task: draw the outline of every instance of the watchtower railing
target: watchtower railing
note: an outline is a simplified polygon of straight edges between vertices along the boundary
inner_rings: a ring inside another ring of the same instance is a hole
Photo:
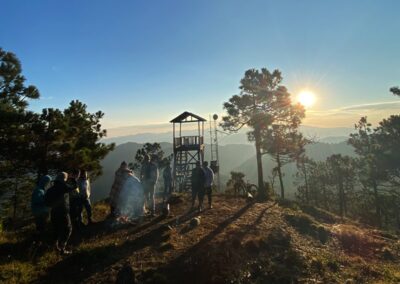
[[[183,136],[181,137],[176,137],[175,140],[175,148],[184,147],[199,146],[204,144],[204,137],[200,136]]]

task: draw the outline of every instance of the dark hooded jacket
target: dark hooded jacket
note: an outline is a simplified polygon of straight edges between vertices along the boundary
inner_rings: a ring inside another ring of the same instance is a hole
[[[70,212],[70,205],[69,192],[76,189],[77,187],[76,181],[74,184],[67,184],[66,182],[62,181],[56,180],[53,186],[48,190],[47,194],[52,195],[51,199],[52,201],[52,206],[51,214],[54,215],[54,214],[59,215],[68,215]]]
[[[45,187],[49,184],[51,180],[50,176],[46,175],[41,178],[36,188],[32,191],[31,206],[32,214],[35,216],[44,214],[48,214],[49,210],[49,209],[45,204]]]

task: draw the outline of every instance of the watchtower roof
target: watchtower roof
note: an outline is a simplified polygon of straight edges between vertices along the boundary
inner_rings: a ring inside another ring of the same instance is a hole
[[[189,122],[196,122],[200,121],[204,122],[207,120],[195,114],[186,111],[184,112],[169,122],[172,123]]]

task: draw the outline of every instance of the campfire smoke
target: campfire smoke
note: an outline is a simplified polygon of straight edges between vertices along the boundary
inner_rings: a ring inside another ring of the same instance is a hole
[[[121,222],[126,222],[131,219],[135,219],[140,217],[144,215],[144,196],[143,187],[141,183],[137,177],[133,176],[129,176],[126,180],[120,193],[118,204],[119,208]]]

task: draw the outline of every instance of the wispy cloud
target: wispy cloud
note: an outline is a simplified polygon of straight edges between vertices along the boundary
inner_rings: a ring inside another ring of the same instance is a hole
[[[382,102],[344,106],[339,108],[324,110],[307,110],[306,115],[306,119],[303,121],[303,125],[325,128],[334,128],[343,127],[348,129],[352,129],[357,121],[363,116],[367,116],[369,121],[375,125],[384,118],[389,116],[392,114],[400,113],[400,100],[395,101]],[[172,127],[171,123],[148,123],[150,124],[135,125],[116,127],[106,127],[108,130],[108,137],[113,137],[131,135],[146,133],[164,133],[172,131]],[[187,124],[183,130],[191,130],[192,127]],[[205,127],[208,128],[208,124],[206,123]],[[117,123],[113,125],[119,125]]]
[[[340,111],[354,111],[363,110],[367,111],[384,110],[394,110],[392,109],[400,110],[400,101],[391,101],[389,102],[383,102],[366,104],[354,105],[341,108],[337,109]]]
[[[395,101],[362,104],[346,106],[334,109],[322,110],[311,110],[307,111],[307,116],[304,122],[306,124],[322,127],[350,127],[359,120],[361,116],[367,116],[371,123],[376,124],[384,118],[392,114],[400,113],[400,100]]]

